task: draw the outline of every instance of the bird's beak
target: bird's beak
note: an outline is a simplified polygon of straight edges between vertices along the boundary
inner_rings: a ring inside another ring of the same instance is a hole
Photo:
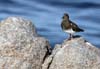
[[[64,19],[64,16],[61,18]]]

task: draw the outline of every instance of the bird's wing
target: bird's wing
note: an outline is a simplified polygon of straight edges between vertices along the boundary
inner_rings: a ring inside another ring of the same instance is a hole
[[[73,28],[77,28],[79,26],[74,23],[75,22],[70,21],[69,21],[71,24]]]
[[[84,31],[84,30],[78,27],[79,26],[74,23],[75,22],[70,21],[71,24],[74,31]]]

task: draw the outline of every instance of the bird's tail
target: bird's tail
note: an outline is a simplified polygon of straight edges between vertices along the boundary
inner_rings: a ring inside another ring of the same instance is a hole
[[[84,32],[84,30],[79,28],[80,33],[81,32]]]

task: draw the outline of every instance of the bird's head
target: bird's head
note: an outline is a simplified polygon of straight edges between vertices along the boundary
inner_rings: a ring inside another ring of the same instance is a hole
[[[66,13],[63,14],[65,15],[61,18],[64,19],[69,19],[69,15]]]

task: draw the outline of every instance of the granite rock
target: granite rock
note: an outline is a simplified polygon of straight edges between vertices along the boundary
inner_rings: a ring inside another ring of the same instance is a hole
[[[40,37],[37,35],[35,27],[30,20],[27,20],[21,17],[9,17],[6,19],[1,21],[0,24],[0,69],[41,69],[42,64],[48,52],[48,50],[50,47],[48,42],[45,38],[41,37]]]
[[[97,48],[90,43],[85,40],[84,38],[80,37],[79,38],[75,38],[71,40],[63,40],[65,41],[61,44],[57,44],[54,49],[51,55],[47,58],[46,59],[43,65],[42,64],[42,69],[100,69],[100,49]]]

